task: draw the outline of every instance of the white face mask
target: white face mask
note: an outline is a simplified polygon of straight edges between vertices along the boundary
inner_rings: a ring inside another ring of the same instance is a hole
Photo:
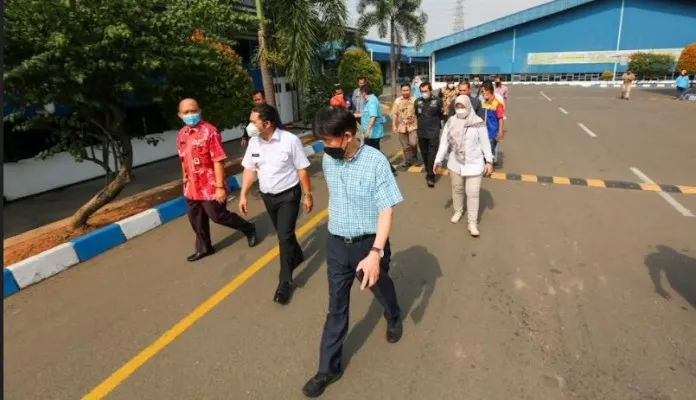
[[[459,108],[455,110],[455,111],[457,118],[464,119],[468,116],[469,112],[468,113],[468,109],[464,108]]]
[[[450,89],[454,89],[455,87],[455,85],[453,84],[449,84],[446,86]]]
[[[427,100],[428,99],[430,98],[430,93],[424,93],[423,92],[422,97]]]
[[[246,128],[247,132],[250,137],[255,137],[259,136],[260,133],[258,129],[254,124],[250,122],[247,126]]]

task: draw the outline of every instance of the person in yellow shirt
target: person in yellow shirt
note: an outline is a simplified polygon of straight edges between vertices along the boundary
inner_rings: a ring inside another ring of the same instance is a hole
[[[623,82],[621,99],[629,100],[631,90],[633,85],[633,81],[635,80],[635,76],[632,72],[631,70],[627,70],[622,76],[622,80]]]
[[[439,95],[443,102],[443,112],[445,119],[451,116],[450,113],[449,106],[459,94],[457,89],[454,83],[454,80],[451,76],[446,78],[446,86],[440,90]]]

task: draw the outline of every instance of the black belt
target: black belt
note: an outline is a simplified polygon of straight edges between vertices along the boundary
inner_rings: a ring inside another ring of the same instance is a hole
[[[296,189],[300,186],[299,182],[298,184],[290,188],[280,192],[276,193],[267,193],[261,192],[262,195],[271,197],[275,197],[286,194],[287,193]]]
[[[332,236],[342,241],[346,244],[351,244],[361,242],[370,239],[374,239],[376,235],[377,234],[367,234],[359,236],[353,237],[346,237],[335,235],[332,234]]]

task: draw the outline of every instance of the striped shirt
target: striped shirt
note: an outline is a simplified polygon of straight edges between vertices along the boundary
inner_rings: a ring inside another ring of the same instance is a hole
[[[329,221],[328,229],[331,234],[344,237],[355,237],[376,233],[379,212],[402,202],[403,198],[390,167],[390,163],[381,152],[371,147],[362,145],[352,159],[345,161],[337,160],[325,154],[323,160],[323,170],[329,193],[329,205],[328,209]]]

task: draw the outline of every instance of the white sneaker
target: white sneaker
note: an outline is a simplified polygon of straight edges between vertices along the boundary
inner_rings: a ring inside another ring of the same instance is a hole
[[[476,224],[469,224],[468,227],[468,229],[470,233],[473,237],[478,237],[480,234]]]
[[[454,224],[458,223],[462,217],[463,215],[463,213],[459,212],[454,212],[456,213],[452,216],[451,221]]]

